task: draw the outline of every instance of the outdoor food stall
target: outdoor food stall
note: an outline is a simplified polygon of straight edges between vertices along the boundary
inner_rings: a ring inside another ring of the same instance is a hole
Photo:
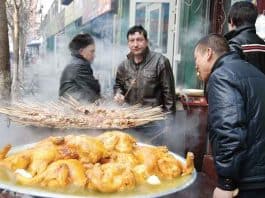
[[[187,119],[188,123],[194,122],[194,118],[189,120],[188,114],[185,110],[177,112],[174,124],[166,133],[161,133],[154,146],[145,134],[144,127],[142,131],[133,130],[143,125],[165,119],[165,114],[158,108],[145,108],[137,106],[129,107],[124,107],[120,109],[103,107],[94,105],[85,106],[72,99],[46,104],[28,104],[18,103],[0,108],[1,113],[7,115],[11,121],[5,132],[1,129],[1,136],[5,137],[0,143],[0,180],[1,196],[8,197],[19,197],[23,195],[42,197],[125,197],[174,197],[178,195],[184,197],[210,197],[215,184],[205,174],[196,171],[196,153],[186,152],[185,131],[189,131],[193,128],[186,129],[183,123],[183,119]],[[1,125],[8,121],[6,116],[1,116]]]

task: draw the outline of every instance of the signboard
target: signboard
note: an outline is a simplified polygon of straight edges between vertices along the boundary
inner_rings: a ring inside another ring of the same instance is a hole
[[[85,23],[95,18],[100,15],[101,15],[106,12],[111,10],[111,0],[93,0],[89,1],[85,1],[84,3],[83,16],[83,23]]]

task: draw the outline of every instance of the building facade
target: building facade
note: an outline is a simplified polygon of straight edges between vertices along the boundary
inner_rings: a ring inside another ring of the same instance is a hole
[[[126,34],[129,27],[135,24],[142,24],[148,32],[149,40],[151,48],[156,51],[162,53],[169,58],[172,66],[177,87],[186,88],[202,88],[203,86],[197,78],[195,73],[193,57],[193,52],[194,44],[203,36],[210,32],[223,33],[227,31],[227,22],[226,15],[231,5],[236,1],[234,0],[225,1],[221,0],[156,0],[61,0],[55,0],[42,23],[42,31],[46,45],[46,49],[55,52],[63,48],[67,48],[67,44],[74,35],[81,32],[89,32],[94,36],[97,42],[97,48],[100,53],[96,56],[96,63],[100,69],[99,76],[102,73],[107,73],[107,84],[111,84],[118,64],[125,56],[127,52],[127,43]]]

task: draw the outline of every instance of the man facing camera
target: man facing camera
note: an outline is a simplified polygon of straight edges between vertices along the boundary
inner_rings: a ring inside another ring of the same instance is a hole
[[[114,100],[120,103],[137,104],[141,104],[147,106],[152,106],[152,107],[161,105],[164,111],[169,112],[175,112],[176,109],[175,86],[173,74],[169,60],[164,56],[162,54],[151,51],[148,46],[147,32],[141,25],[137,26],[137,25],[130,28],[127,34],[128,45],[130,52],[125,60],[118,66],[114,88]]]

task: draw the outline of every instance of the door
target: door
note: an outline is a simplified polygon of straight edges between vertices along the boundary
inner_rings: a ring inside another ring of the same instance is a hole
[[[142,25],[146,30],[148,34],[150,48],[155,51],[164,54],[170,61],[172,65],[173,61],[174,37],[175,8],[175,0],[130,0],[130,26],[137,25]]]

